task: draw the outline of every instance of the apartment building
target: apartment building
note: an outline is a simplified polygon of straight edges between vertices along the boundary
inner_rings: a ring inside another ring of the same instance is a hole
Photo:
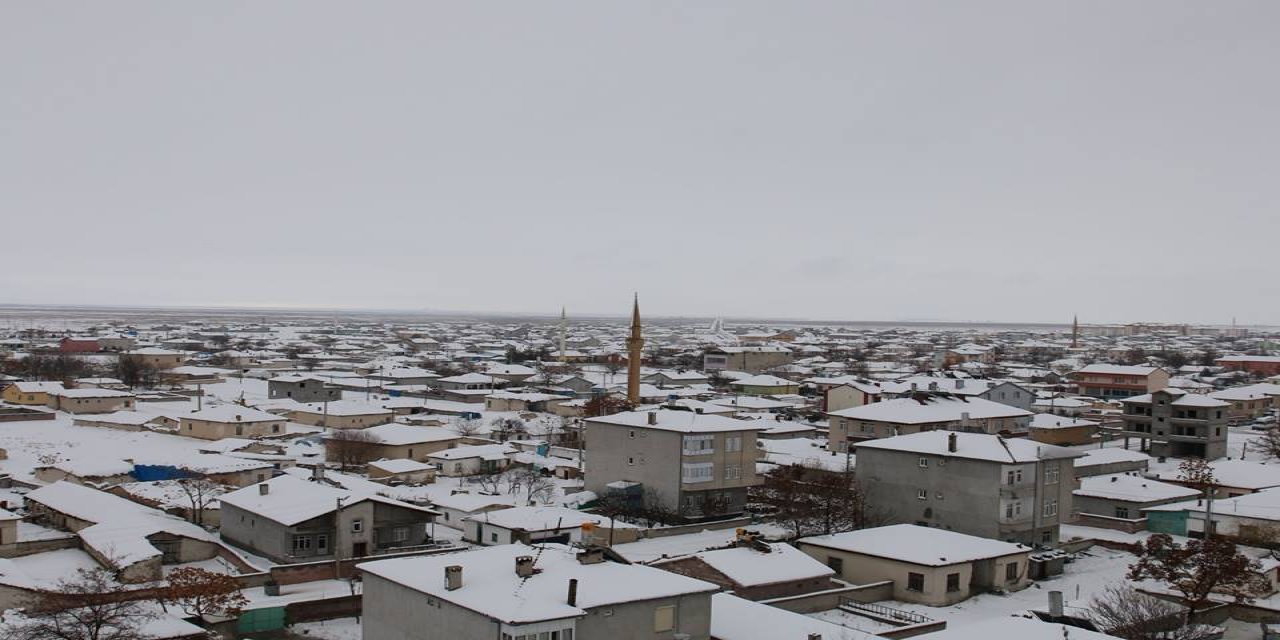
[[[1152,392],[1167,387],[1169,380],[1169,373],[1157,367],[1145,366],[1132,366],[1105,364],[1090,364],[1071,374],[1080,394],[1105,399],[1121,399]]]
[[[1139,449],[1158,457],[1194,457],[1212,460],[1225,456],[1226,450],[1230,403],[1210,396],[1188,393],[1176,388],[1168,388],[1124,399],[1122,417],[1125,424],[1122,434],[1127,448],[1131,438],[1139,439]]]
[[[1075,488],[1073,460],[1085,454],[1059,447],[1040,444],[1024,439],[1006,439],[996,435],[945,431],[930,431],[857,443],[855,475],[871,506],[883,512],[879,514],[891,523],[914,524],[1015,543],[1056,546],[1060,523],[1071,518],[1072,492]]]
[[[621,490],[640,499],[658,500],[664,506],[687,521],[743,513],[748,488],[759,483],[755,470],[758,432],[768,426],[758,422],[687,411],[659,410],[625,412],[586,420],[585,437],[588,450],[585,469],[585,488],[600,495]]]
[[[773,346],[728,346],[709,349],[704,354],[703,369],[707,371],[726,370],[756,373],[779,366],[790,364],[793,360],[793,353],[789,348]]]

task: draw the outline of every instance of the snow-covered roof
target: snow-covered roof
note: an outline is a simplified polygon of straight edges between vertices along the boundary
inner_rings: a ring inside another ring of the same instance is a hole
[[[761,374],[730,382],[730,386],[759,386],[766,387],[789,386],[796,386],[798,383],[779,377],[765,374]]]
[[[364,499],[431,514],[436,513],[428,509],[374,494],[362,494],[320,482],[314,482],[287,474],[222,495],[220,499],[224,505],[230,505],[289,526],[333,512],[339,498],[351,498],[343,503],[344,509]],[[262,495],[260,485],[268,485],[268,493]]]
[[[1159,369],[1158,367],[1105,364],[1090,364],[1078,370],[1076,373],[1114,375],[1147,376]]]
[[[108,389],[90,388],[79,388],[75,389],[57,389],[49,392],[50,394],[66,398],[77,399],[112,398],[131,398],[135,395],[126,391]]]
[[[820,536],[801,538],[797,543],[806,544],[927,566],[943,566],[1022,553],[1029,553],[1031,549],[1023,545],[988,539],[946,530],[909,524],[899,524]]]
[[[12,384],[20,393],[52,393],[64,390],[63,384],[59,382],[16,382]]]
[[[339,400],[326,403],[300,403],[292,410],[296,412],[319,415],[340,416],[365,416],[370,415],[387,416],[392,415],[392,411],[374,402],[367,402],[363,400]]]
[[[704,433],[746,431],[757,431],[765,428],[754,421],[740,420],[720,415],[699,414],[695,412],[659,409],[654,411],[638,411],[624,412],[605,416],[590,418],[589,421],[620,426],[681,432],[682,433]],[[650,416],[653,416],[654,424],[650,424]]]
[[[1127,462],[1135,462],[1150,461],[1151,457],[1143,452],[1116,447],[1109,447],[1101,449],[1092,449],[1084,452],[1084,456],[1074,460],[1074,467],[1082,467]]]
[[[1098,422],[1075,418],[1067,417],[1044,413],[1034,415],[1029,426],[1033,429],[1054,429],[1079,427],[1098,426]]]
[[[133,470],[134,465],[123,460],[94,456],[84,456],[57,462],[49,466],[55,469],[80,478],[104,477],[130,474]]]
[[[870,449],[890,450],[958,458],[973,459],[1004,463],[1025,463],[1045,459],[1068,458],[1078,457],[1084,454],[1062,447],[1043,444],[1021,438],[1006,439],[996,435],[934,430],[855,443],[856,451],[860,452]],[[954,436],[956,443],[956,451],[949,451],[949,442]]]
[[[211,407],[182,416],[180,418],[221,423],[243,423],[284,421],[283,417],[248,407],[230,404]]]
[[[881,640],[880,636],[845,627],[784,609],[744,599],[728,593],[718,593],[712,596],[711,636],[719,640],[777,640],[782,637],[800,639],[817,636],[824,640]]]
[[[640,527],[615,520],[611,526],[609,517],[556,506],[522,506],[474,515],[467,519],[483,522],[507,529],[521,529],[527,531],[575,530],[586,522],[618,529]]]
[[[903,424],[922,424],[961,421],[966,413],[973,420],[1023,417],[1032,415],[1030,412],[1007,405],[975,397],[962,398],[929,395],[921,400],[913,398],[902,398],[868,404],[832,412],[827,415],[857,420]]]
[[[1130,475],[1119,474],[1080,478],[1080,487],[1072,493],[1077,496],[1133,502],[1151,502],[1188,499],[1200,495],[1199,491],[1186,487]]]
[[[828,577],[834,575],[834,571],[821,562],[790,545],[780,543],[767,545],[772,550],[768,553],[747,546],[701,552],[694,556],[739,585],[746,587],[766,585],[782,582]]]
[[[394,446],[457,440],[461,437],[456,431],[439,427],[430,427],[418,426],[395,423],[389,423],[363,429],[362,433],[366,434],[379,444]],[[331,432],[323,436],[327,439],[335,438],[335,433]]]
[[[589,564],[579,563],[574,549],[561,545],[549,544],[536,547],[518,544],[480,548],[465,553],[380,560],[357,565],[366,574],[385,579],[509,624],[519,624],[579,617],[596,608],[609,605],[717,591],[717,585],[650,567],[606,561]],[[516,557],[536,557],[538,572],[525,580],[514,572]],[[453,590],[445,589],[444,568],[452,565],[462,566],[461,587]],[[583,585],[578,593],[576,606],[567,604],[564,593],[571,578]],[[491,512],[498,515],[509,510]]]
[[[484,460],[501,460],[515,453],[516,449],[506,444],[488,444],[484,445],[473,445],[457,447],[436,452],[428,455],[429,459],[452,461],[474,458],[480,458]]]
[[[369,462],[368,466],[374,468],[390,473],[409,473],[434,469],[432,465],[409,459],[389,459]]]
[[[1209,463],[1217,484],[1223,486],[1256,490],[1280,486],[1280,464],[1273,464],[1244,460],[1217,460]],[[1176,468],[1156,473],[1157,479],[1174,482],[1179,481],[1182,472]]]
[[[1087,630],[1073,626],[1043,622],[1037,619],[1014,616],[993,618],[960,625],[949,625],[946,629],[928,634],[929,640],[989,640],[993,638],[1016,638],[1020,640],[1119,640],[1115,636]]]

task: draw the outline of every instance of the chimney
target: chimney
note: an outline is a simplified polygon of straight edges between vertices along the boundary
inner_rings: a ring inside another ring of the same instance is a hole
[[[910,382],[910,388],[913,392],[918,390],[918,385],[916,382],[912,382],[911,384]]]
[[[316,482],[320,482],[324,481],[325,477],[324,469],[321,465],[316,464],[312,469],[311,479]]]
[[[1064,609],[1063,592],[1054,590],[1049,592],[1049,614],[1054,620],[1061,618],[1064,614]]]
[[[972,415],[968,412],[962,412],[960,421],[962,426],[966,427],[970,425],[970,417]]]
[[[695,407],[695,413],[698,414],[703,414],[704,412],[704,408],[700,407]]]
[[[242,421],[242,417],[240,414],[236,414],[235,417],[235,421],[238,422]]]
[[[1113,483],[1117,481],[1117,477],[1113,476],[1111,478],[1111,482],[1113,482]]]
[[[578,579],[570,579],[568,585],[567,604],[570,606],[576,606],[578,583]]]
[[[605,559],[603,550],[599,548],[588,548],[577,554],[577,560],[584,565],[595,564],[603,562]]]
[[[267,483],[263,482],[258,485],[259,490],[259,494],[263,496],[268,495],[270,487]]]
[[[954,454],[957,450],[957,442],[958,438],[957,434],[953,432],[948,434],[948,451]]]
[[[456,590],[462,587],[462,575],[463,567],[459,565],[451,565],[445,567],[445,586],[446,590]]]
[[[811,633],[807,635],[807,640],[822,640],[822,635],[819,633]]]
[[[649,411],[647,417],[647,425],[657,425],[657,418],[656,411]]]
[[[532,556],[518,556],[515,560],[515,569],[516,575],[522,578],[530,578],[534,573],[534,561]]]
[[[956,388],[959,389],[963,389],[965,381],[961,378],[957,378],[959,379],[956,379]]]

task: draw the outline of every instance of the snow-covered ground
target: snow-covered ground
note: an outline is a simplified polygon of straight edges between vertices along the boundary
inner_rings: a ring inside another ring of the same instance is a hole
[[[337,619],[315,622],[301,623],[289,626],[288,631],[299,638],[313,638],[319,640],[362,640],[360,621],[355,618],[337,618]]]

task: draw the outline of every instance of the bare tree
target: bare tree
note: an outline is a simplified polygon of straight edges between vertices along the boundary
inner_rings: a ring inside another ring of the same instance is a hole
[[[751,490],[751,496],[754,501],[771,506],[776,510],[775,516],[780,524],[791,531],[794,538],[809,535],[824,535],[877,525],[883,519],[870,508],[865,495],[851,474],[838,474],[799,465],[778,466],[765,475],[764,482]]]
[[[1265,580],[1260,575],[1260,562],[1237,551],[1236,544],[1221,538],[1191,539],[1185,545],[1176,543],[1168,534],[1154,534],[1139,546],[1137,561],[1129,567],[1127,578],[1134,581],[1148,579],[1161,581],[1180,594],[1191,611],[1209,604],[1209,595],[1214,592],[1229,596],[1239,602],[1249,602],[1266,588]]]
[[[1258,449],[1265,455],[1274,459],[1280,459],[1280,426],[1275,426],[1263,432],[1261,437],[1254,440],[1250,443],[1250,449]]]
[[[131,388],[140,387],[149,388],[158,385],[160,380],[160,372],[156,367],[144,361],[139,357],[128,354],[121,354],[117,359],[113,371],[113,375]]]
[[[204,509],[215,501],[222,492],[223,487],[217,483],[204,477],[190,476],[176,480],[176,484],[187,498],[190,505],[190,514],[189,518],[194,524],[203,525]]]
[[[1123,640],[1208,640],[1217,636],[1217,630],[1212,627],[1186,624],[1187,617],[1183,607],[1140,592],[1128,585],[1114,585],[1093,597],[1090,607],[1093,622],[1100,631]]]
[[[534,478],[526,485],[527,491],[527,503],[530,507],[536,503],[549,504],[555,495],[556,485],[554,481],[547,477],[539,476]]]
[[[28,618],[15,624],[11,638],[15,640],[136,640],[147,637],[140,631],[144,625],[156,617],[142,602],[126,598],[110,570],[100,567],[89,569],[79,568],[73,576],[61,579],[51,591],[41,593],[28,602],[27,609],[32,613]]]
[[[241,585],[236,578],[226,574],[213,572],[196,567],[180,567],[169,573],[168,583],[162,591],[161,602],[178,606],[187,616],[197,616],[214,615],[226,617],[236,617],[249,601],[241,592]]]
[[[460,435],[465,437],[474,435],[482,429],[483,425],[480,420],[468,418],[458,418],[451,423],[451,428]]]
[[[331,461],[338,462],[343,471],[363,465],[371,461],[376,454],[377,438],[362,430],[356,429],[334,429],[326,437],[326,458]]]

